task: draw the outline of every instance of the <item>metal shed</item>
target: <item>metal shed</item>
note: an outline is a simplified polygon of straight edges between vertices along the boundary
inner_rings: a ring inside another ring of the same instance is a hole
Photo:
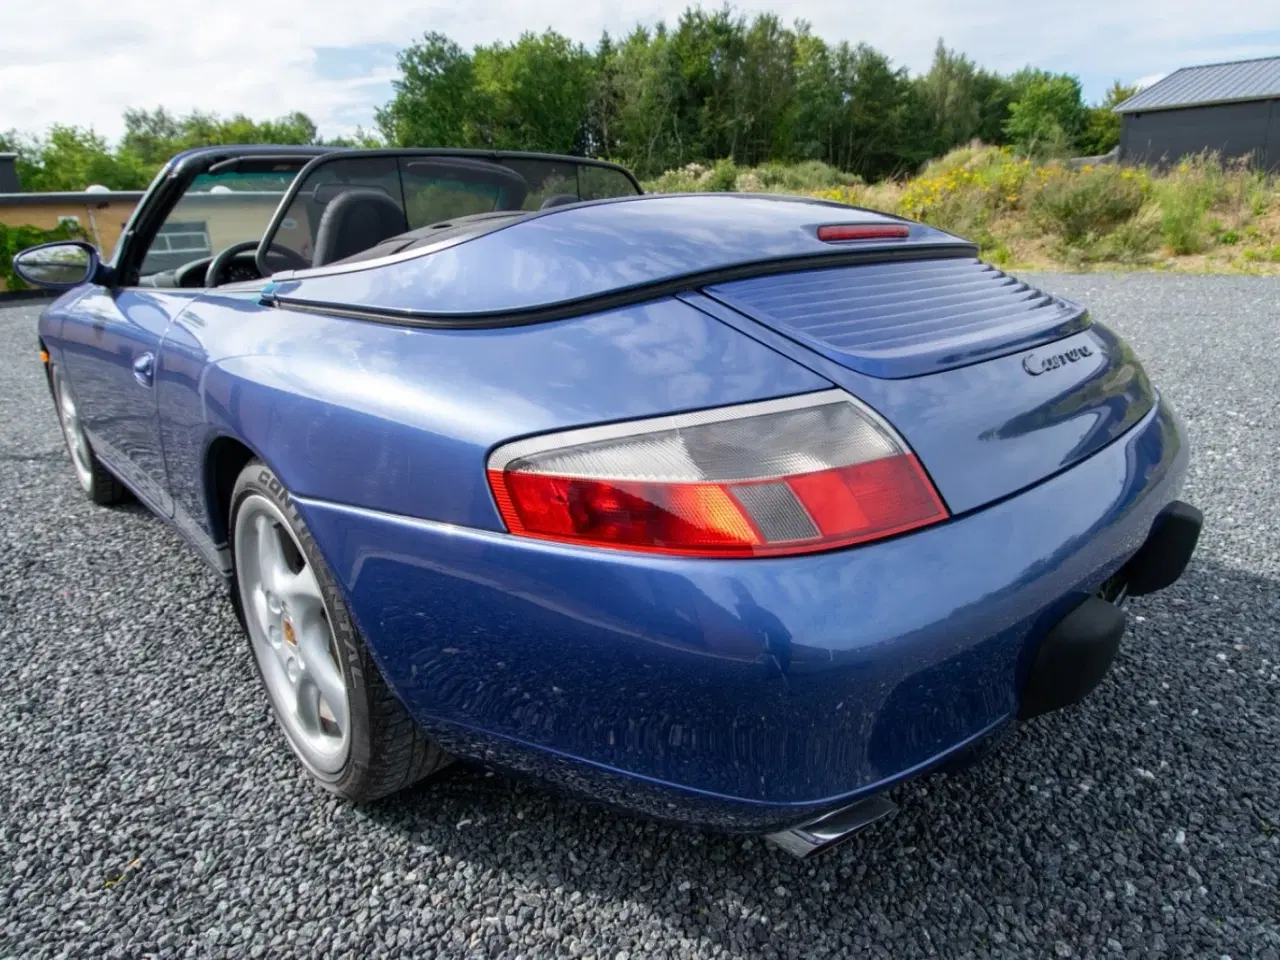
[[[1120,157],[1122,161],[1151,163],[1158,165],[1176,162],[1180,157],[1208,150],[1218,151],[1225,158],[1251,157],[1256,164],[1270,171],[1280,170],[1280,56],[1267,58],[1180,68],[1114,108],[1122,115]]]

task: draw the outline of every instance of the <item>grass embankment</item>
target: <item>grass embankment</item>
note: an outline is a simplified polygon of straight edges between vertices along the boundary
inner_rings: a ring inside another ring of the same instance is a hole
[[[998,265],[1022,268],[1111,269],[1147,268],[1198,272],[1280,273],[1280,179],[1237,164],[1223,164],[1210,155],[1189,158],[1165,171],[1119,165],[1075,166],[1059,162],[1039,163],[1016,157],[1007,149],[976,145],[955,150],[929,164],[913,179],[868,184],[819,162],[743,169],[726,160],[709,167],[696,164],[668,172],[644,185],[652,192],[719,191],[790,193],[834,200],[918,219],[980,243],[983,258]]]

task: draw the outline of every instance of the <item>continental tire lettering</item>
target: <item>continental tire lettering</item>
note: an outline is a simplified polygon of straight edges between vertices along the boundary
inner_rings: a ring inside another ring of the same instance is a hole
[[[268,470],[264,468],[260,473],[258,477],[259,482],[266,486],[273,496],[285,507],[291,507],[291,498],[288,492],[274,475]]]

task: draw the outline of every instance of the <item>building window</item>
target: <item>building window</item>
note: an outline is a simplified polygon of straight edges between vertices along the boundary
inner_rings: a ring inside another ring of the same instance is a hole
[[[153,252],[188,253],[197,256],[206,256],[211,254],[211,245],[206,222],[168,222],[161,227],[151,248]]]
[[[173,269],[212,254],[211,244],[206,221],[171,221],[163,224],[154,238],[148,250],[142,269],[144,275]]]

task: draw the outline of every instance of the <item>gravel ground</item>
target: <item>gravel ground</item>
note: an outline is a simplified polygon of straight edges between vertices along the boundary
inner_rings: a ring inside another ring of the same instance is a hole
[[[298,772],[270,719],[244,644],[216,581],[169,530],[138,508],[95,509],[78,494],[33,349],[34,305],[0,310],[0,651],[0,763],[0,957],[574,956],[607,958],[748,956],[1280,958],[1280,403],[1280,280],[1255,278],[1136,275],[1029,277],[1047,288],[1082,300],[1131,339],[1188,423],[1196,450],[1187,496],[1205,509],[1209,524],[1193,568],[1175,589],[1133,603],[1130,632],[1114,673],[1086,704],[1034,724],[978,769],[905,787],[898,818],[811,864],[793,861],[754,840],[708,836],[634,820],[478,771],[457,768],[405,795],[361,812],[316,791]]]

